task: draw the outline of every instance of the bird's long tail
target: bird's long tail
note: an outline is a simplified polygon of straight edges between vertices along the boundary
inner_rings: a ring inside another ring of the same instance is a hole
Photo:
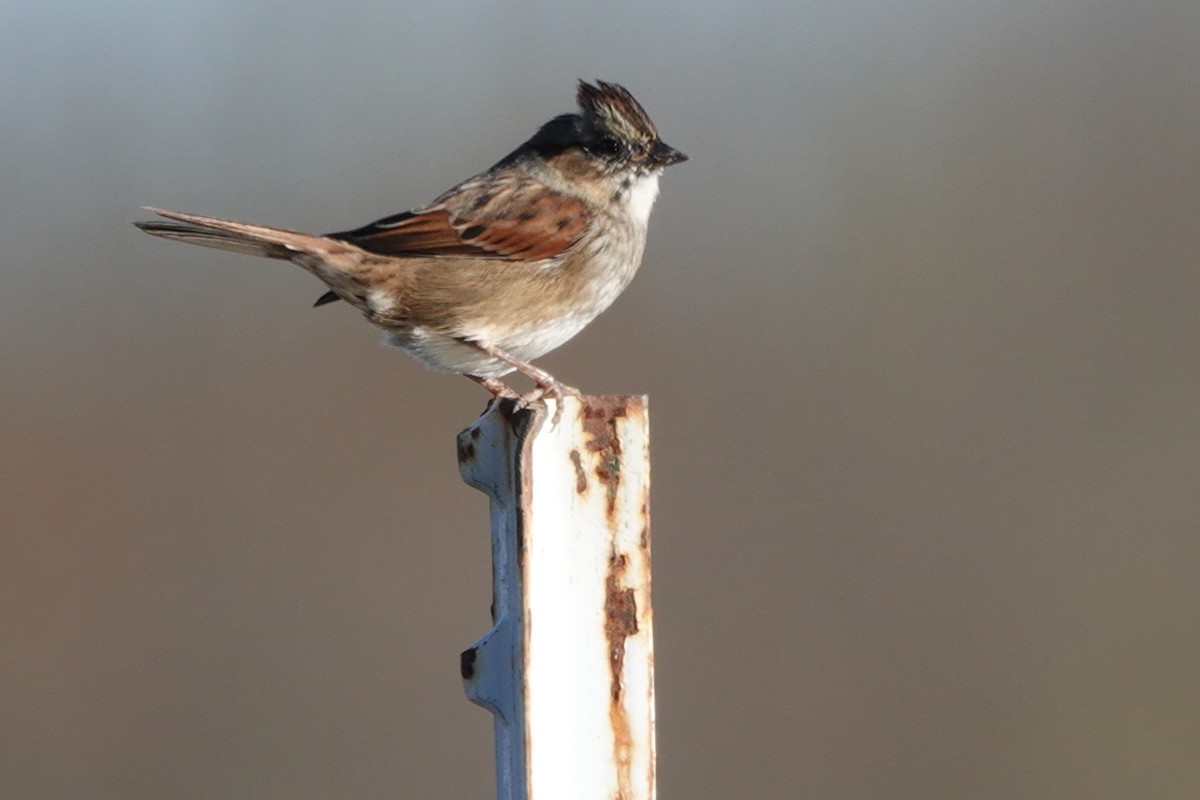
[[[172,221],[138,221],[133,224],[151,235],[213,248],[270,258],[291,259],[304,254],[322,256],[344,253],[349,249],[346,245],[327,238],[282,229],[199,215],[147,207],[146,210]]]
[[[344,298],[360,310],[367,310],[369,275],[364,274],[363,252],[353,245],[330,238],[218,218],[147,207],[146,209],[170,221],[153,220],[134,222],[137,227],[154,236],[245,254],[292,261],[318,277],[331,288],[316,301],[317,307]]]

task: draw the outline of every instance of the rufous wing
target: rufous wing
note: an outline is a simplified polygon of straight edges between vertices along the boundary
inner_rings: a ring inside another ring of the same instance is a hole
[[[362,228],[327,235],[331,238],[346,241],[372,253],[397,257],[466,257],[524,261],[534,261],[553,258],[568,250],[577,243],[587,224],[587,209],[582,201],[554,190],[524,173],[504,171],[482,175],[457,186],[427,207],[381,219]]]

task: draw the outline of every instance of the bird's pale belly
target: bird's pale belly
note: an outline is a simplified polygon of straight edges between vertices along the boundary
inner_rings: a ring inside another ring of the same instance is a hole
[[[488,378],[497,378],[515,370],[511,365],[491,357],[457,337],[423,327],[416,327],[403,333],[390,332],[384,336],[385,343],[404,351],[434,371],[465,374]],[[518,328],[494,338],[481,331],[474,339],[488,343],[523,361],[531,361],[560,346],[577,334],[592,318],[559,318],[550,324]]]
[[[401,349],[434,371],[459,373],[487,378],[499,377],[513,371],[513,366],[490,356],[468,343],[472,341],[491,345],[520,360],[530,362],[566,343],[613,303],[630,282],[640,262],[641,247],[635,245],[623,258],[610,260],[607,270],[598,271],[590,283],[569,282],[575,288],[570,298],[561,297],[549,302],[532,286],[528,305],[523,308],[510,308],[504,313],[473,315],[453,330],[418,324],[403,330],[388,330],[383,339],[388,345]],[[533,309],[539,305],[544,313],[548,306],[557,307],[556,313],[538,315]]]

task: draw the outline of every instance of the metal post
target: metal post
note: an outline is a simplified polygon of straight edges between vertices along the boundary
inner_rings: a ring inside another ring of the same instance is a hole
[[[561,417],[554,425],[554,400],[514,414],[511,400],[495,403],[458,438],[458,456],[463,480],[490,495],[494,587],[491,630],[462,656],[462,673],[468,698],[494,713],[498,799],[503,800],[651,800],[655,795],[654,699],[649,516],[649,448],[646,397],[565,397]]]

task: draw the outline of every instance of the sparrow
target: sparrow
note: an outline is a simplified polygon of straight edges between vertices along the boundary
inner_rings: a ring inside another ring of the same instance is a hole
[[[541,398],[580,394],[531,362],[568,341],[613,303],[630,282],[642,261],[649,219],[664,168],[686,160],[688,156],[663,142],[646,111],[625,88],[612,82],[578,83],[578,112],[555,117],[493,167],[458,184],[428,204],[354,229],[319,236],[230,220],[146,207],[163,219],[133,223],[153,236],[296,263],[329,287],[314,306],[342,301],[359,310],[383,334],[384,342],[407,353],[434,371],[462,374],[485,387],[495,397],[517,398],[519,409]],[[520,395],[498,379],[516,370],[532,379],[535,388]]]

